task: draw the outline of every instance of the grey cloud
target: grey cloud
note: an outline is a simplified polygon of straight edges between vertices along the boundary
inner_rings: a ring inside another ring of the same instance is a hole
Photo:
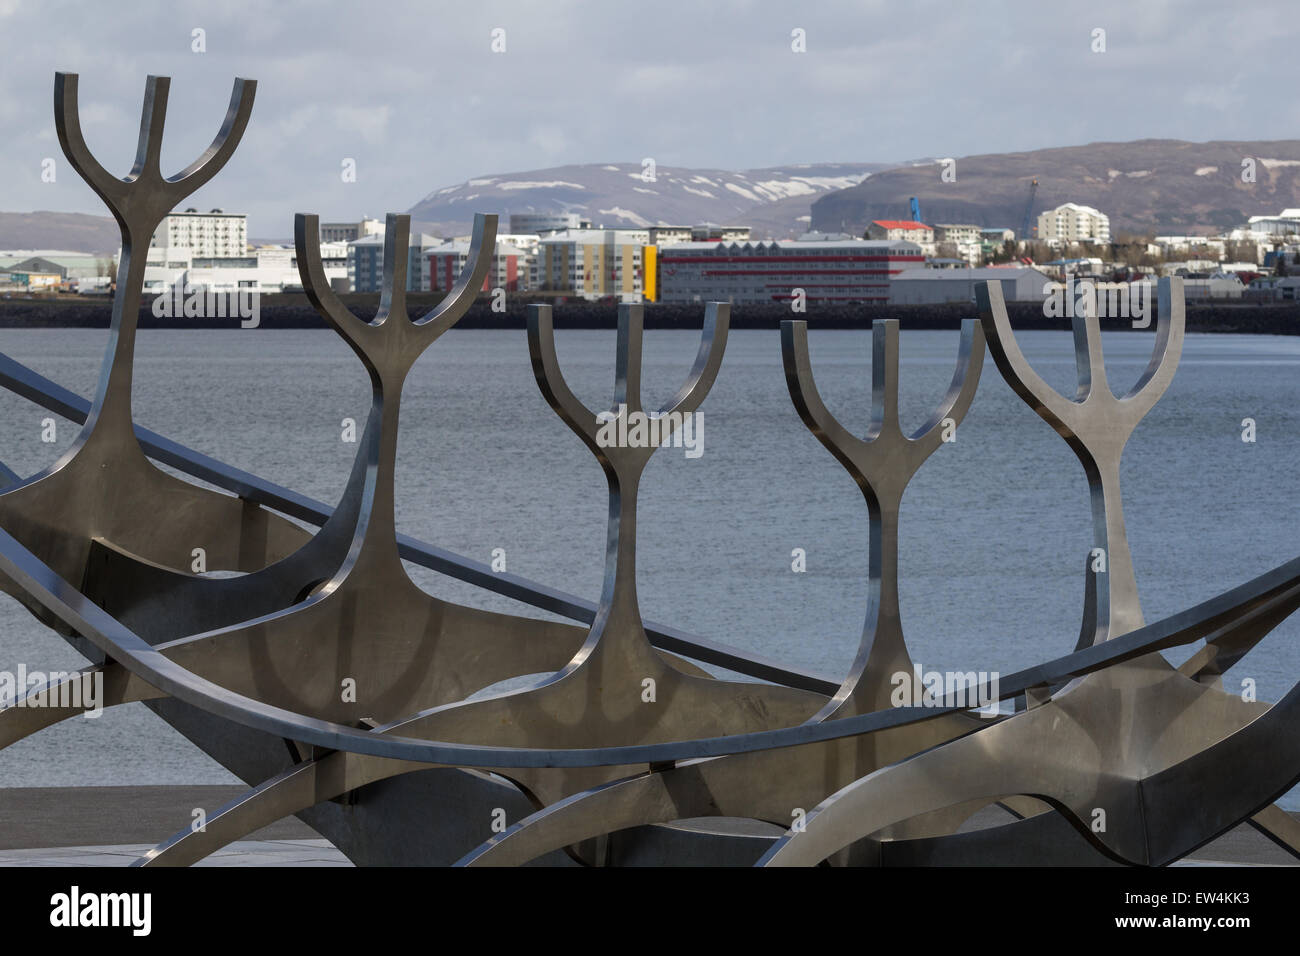
[[[133,152],[141,91],[148,72],[173,76],[165,161],[178,169],[204,148],[218,125],[234,75],[252,76],[261,82],[253,122],[237,157],[193,204],[245,210],[254,236],[287,236],[296,210],[340,220],[407,208],[432,190],[476,176],[569,163],[657,160],[660,164],[739,168],[812,161],[883,161],[1156,137],[1207,139],[1291,138],[1300,120],[1293,53],[1299,28],[1290,3],[1256,3],[1240,29],[1228,21],[1240,15],[1218,2],[1042,4],[1029,2],[823,3],[802,6],[781,2],[408,2],[71,4],[0,0],[2,210],[103,211],[93,194],[63,166],[54,185],[40,182],[40,160],[57,153],[51,113],[52,74],[59,69],[80,72],[88,140],[110,168],[126,172]],[[507,29],[507,53],[493,55],[488,45],[492,27]],[[358,182],[343,184],[338,173],[344,157],[357,160]],[[1090,53],[1090,30],[1107,29],[1107,53]],[[807,30],[808,53],[791,53],[790,30]],[[190,53],[190,32],[206,29],[207,53]]]

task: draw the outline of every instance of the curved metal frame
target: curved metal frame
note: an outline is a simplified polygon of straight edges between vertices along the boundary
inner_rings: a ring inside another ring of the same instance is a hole
[[[798,833],[787,833],[761,860],[765,866],[815,862],[892,823],[975,799],[1024,794],[1056,807],[1097,847],[1121,860],[1144,864],[1169,862],[1222,832],[1183,826],[1157,831],[1153,821],[1174,819],[1187,804],[1204,802],[1207,790],[1227,826],[1252,816],[1300,778],[1300,769],[1284,762],[1279,773],[1253,775],[1250,787],[1207,778],[1208,753],[1217,749],[1236,758],[1262,755],[1244,742],[1261,738],[1275,741],[1300,704],[1300,685],[1274,708],[1247,702],[1171,667],[1159,654],[1153,653],[1072,682],[1053,695],[1039,688],[1031,708],[1000,723],[857,780],[819,804]],[[1185,322],[1181,279],[1161,279],[1154,356],[1135,388],[1118,400],[1106,384],[1096,310],[1074,319],[1080,391],[1073,402],[1050,390],[1027,363],[1014,340],[998,283],[985,283],[977,294],[991,351],[1011,386],[1076,450],[1089,481],[1098,541],[1110,558],[1104,585],[1098,586],[1096,646],[1142,628],[1142,617],[1122,514],[1119,487],[1119,459],[1129,435],[1171,382],[1180,353]],[[1236,618],[1228,632],[1206,647],[1254,642],[1299,605],[1287,599]],[[1198,767],[1202,772],[1194,783],[1156,803],[1149,779],[1190,781]],[[1199,675],[1206,666],[1198,660],[1188,669]]]
[[[957,427],[971,406],[982,370],[984,351],[983,330],[972,320],[963,321],[956,368],[948,392],[925,424],[911,436],[903,433],[898,418],[898,322],[890,319],[873,325],[872,416],[865,439],[857,438],[829,413],[815,384],[808,351],[806,322],[783,321],[781,345],[788,388],[797,412],[816,437],[847,470],[862,491],[870,513],[868,607],[857,654],[837,693],[809,720],[809,724],[889,708],[897,675],[913,676],[913,661],[906,648],[897,599],[898,517],[905,488],[920,466],[943,444],[944,429]],[[981,720],[959,713],[934,721],[863,737],[782,751],[763,751],[660,769],[601,786],[550,805],[489,840],[459,862],[466,865],[522,863],[563,846],[636,824],[706,816],[748,817],[784,824],[796,809],[814,805],[830,793],[878,767],[967,733]]]
[[[58,73],[55,78],[54,105],[59,142],[69,162],[111,210],[121,230],[122,247],[107,350],[86,422],[70,450],[48,469],[0,490],[0,524],[32,547],[66,578],[81,583],[93,540],[107,540],[152,562],[175,568],[189,568],[194,547],[203,547],[209,569],[249,571],[286,556],[307,542],[309,535],[291,522],[254,504],[176,479],[150,463],[136,440],[130,411],[135,341],[148,247],[160,222],[177,203],[214,177],[234,153],[250,118],[256,81],[236,79],[225,118],[210,147],[180,173],[164,178],[159,165],[170,79],[151,75],[146,83],[136,158],[129,175],[120,179],[109,174],[90,153],[80,129],[77,74]]]
[[[978,289],[982,323],[965,322],[953,384],[925,427],[907,437],[897,421],[898,326],[887,321],[873,328],[873,420],[864,440],[851,435],[827,410],[814,384],[804,323],[784,323],[781,338],[788,389],[801,418],[861,487],[870,513],[868,611],[856,660],[829,700],[827,681],[658,629],[655,642],[786,681],[788,686],[720,681],[652,644],[636,598],[636,499],[644,467],[682,415],[696,412],[718,374],[726,341],[728,306],[710,303],[693,369],[646,444],[608,446],[600,437],[601,416],[641,415],[641,307],[620,308],[613,410],[597,417],[573,396],[558,365],[549,307],[531,308],[527,333],[534,374],[545,399],[595,456],[610,484],[606,574],[597,605],[504,577],[495,588],[590,621],[589,630],[459,607],[426,595],[407,578],[401,559],[411,557],[482,583],[483,570],[397,534],[393,504],[398,412],[405,377],[421,353],[462,316],[486,277],[496,219],[476,216],[469,266],[437,308],[412,322],[405,307],[408,217],[388,216],[383,297],[373,322],[356,319],[329,288],[319,257],[315,216],[294,221],[300,273],[310,302],[363,361],[372,382],[372,407],[344,497],[333,511],[137,428],[130,413],[132,363],[147,244],[165,214],[229,160],[249,120],[255,84],[239,79],[214,144],[180,174],[164,178],[158,166],[169,81],[148,78],[136,160],[128,177],[112,178],[88,151],[79,127],[76,75],[57,75],[55,119],[64,153],[118,219],[124,242],[108,350],[93,401],[86,403],[1,358],[2,383],[85,421],[71,452],[27,480],[0,466],[0,583],[90,655],[93,666],[68,678],[69,688],[103,678],[109,704],[141,700],[259,787],[209,818],[206,831],[177,833],[142,862],[186,863],[268,822],[347,794],[400,807],[430,800],[451,823],[433,857],[472,842],[477,818],[493,800],[530,801],[536,812],[462,858],[463,863],[523,862],[560,848],[587,862],[576,844],[639,824],[710,814],[781,820],[799,805],[820,801],[801,824],[776,841],[760,863],[866,862],[923,857],[967,859],[1025,836],[1056,858],[1166,864],[1243,820],[1300,856],[1300,825],[1269,802],[1300,779],[1300,684],[1272,708],[1223,693],[1221,675],[1300,605],[1300,558],[1153,626],[1144,624],[1122,513],[1119,458],[1133,430],[1170,384],[1180,356],[1184,324],[1181,281],[1161,280],[1154,355],[1137,386],[1117,397],[1107,384],[1096,311],[1074,320],[1078,387],[1073,399],[1050,390],[1017,348],[997,282]],[[1082,632],[1075,652],[954,697],[905,708],[888,706],[896,675],[912,671],[897,604],[899,506],[909,479],[971,407],[987,337],[996,365],[1016,392],[1068,442],[1084,466],[1105,573],[1086,571]],[[78,712],[74,708],[14,706],[0,710],[0,747]],[[995,800],[1025,819],[974,839],[954,835],[966,815]],[[506,676],[551,673],[535,687],[468,702],[465,695]],[[967,713],[974,699],[1023,699],[1025,710],[987,721]],[[239,493],[233,498],[162,473],[147,452]],[[185,573],[193,546],[206,547],[211,567],[244,572],[224,580]],[[1204,638],[1206,645],[1176,670],[1157,652]],[[320,520],[314,537],[269,508]],[[337,695],[340,676],[355,680],[356,698]],[[51,705],[51,687],[22,703]],[[269,758],[266,742],[288,744]]]

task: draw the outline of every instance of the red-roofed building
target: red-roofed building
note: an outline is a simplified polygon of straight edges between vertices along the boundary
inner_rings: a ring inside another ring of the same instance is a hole
[[[919,222],[908,220],[877,220],[870,223],[865,238],[872,240],[909,241],[921,244],[924,254],[931,256],[935,254],[934,228]]]

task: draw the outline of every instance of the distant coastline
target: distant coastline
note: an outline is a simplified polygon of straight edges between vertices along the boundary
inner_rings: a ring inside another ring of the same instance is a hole
[[[957,329],[962,319],[976,316],[974,304],[896,305],[825,305],[810,303],[806,314],[793,314],[787,305],[734,305],[731,310],[732,329],[776,329],[785,318],[807,319],[811,328],[866,328],[874,318],[897,318],[904,327],[923,329]],[[35,328],[108,328],[112,301],[107,297],[62,296],[0,298],[0,329]],[[1263,303],[1257,304],[1187,303],[1187,331],[1206,333],[1300,335],[1300,303]],[[301,292],[263,295],[259,301],[258,328],[273,329],[326,328],[325,324]],[[457,327],[524,329],[529,302],[542,300],[536,295],[523,294],[512,298],[505,312],[494,312],[486,297],[472,307]],[[554,301],[553,319],[557,328],[611,328],[615,323],[616,306],[571,299]],[[704,305],[652,304],[645,305],[646,328],[699,328],[704,314]],[[140,328],[239,329],[239,318],[158,317],[153,314],[150,299],[140,309]],[[1037,303],[1009,303],[1008,310],[1018,327],[1069,330],[1070,320],[1046,318]],[[365,320],[373,316],[378,306],[377,294],[353,294],[342,297],[351,310]],[[407,310],[416,318],[434,306],[442,298],[440,293],[410,293]],[[1130,320],[1103,320],[1103,330],[1132,329]]]

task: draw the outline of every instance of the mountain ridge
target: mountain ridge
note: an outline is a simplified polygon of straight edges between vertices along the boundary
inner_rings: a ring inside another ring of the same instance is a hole
[[[1300,140],[1210,141],[1202,143],[1174,139],[1154,138],[1124,142],[1101,142],[1008,153],[991,153],[956,158],[954,182],[943,182],[940,162],[885,169],[858,184],[814,199],[811,216],[812,228],[861,233],[871,220],[909,218],[908,198],[917,196],[926,223],[964,223],[1020,230],[1032,178],[1039,179],[1031,226],[1042,211],[1070,201],[1095,207],[1110,216],[1111,231],[1177,233],[1214,227],[1225,229],[1244,224],[1251,215],[1275,214],[1285,208],[1300,206]],[[1243,160],[1249,160],[1254,182],[1243,181]]]
[[[740,170],[660,166],[648,170],[636,163],[573,164],[476,178],[431,192],[408,210],[415,225],[429,232],[468,233],[473,211],[502,215],[502,232],[507,230],[509,213],[578,213],[595,225],[613,228],[643,228],[649,225],[691,225],[703,222],[751,226],[756,237],[783,236],[807,230],[810,203],[813,198],[860,182],[863,178],[894,165],[886,163],[808,163]]]
[[[861,235],[872,219],[910,219],[909,197],[918,196],[924,221],[1020,229],[1031,179],[1039,179],[1031,224],[1043,210],[1070,201],[1096,207],[1111,218],[1111,231],[1179,233],[1237,226],[1251,217],[1300,206],[1300,139],[1196,142],[1163,137],[1124,142],[1108,141],[955,158],[955,182],[942,181],[943,159],[925,159],[896,163],[806,163],[738,170],[658,166],[649,182],[638,163],[579,164],[482,176],[431,191],[409,209],[414,228],[437,235],[466,235],[476,211],[502,215],[501,232],[508,232],[510,212],[575,212],[606,227],[643,228],[649,224],[692,225],[707,221],[752,227],[755,238],[781,238],[812,229]],[[119,246],[118,226],[110,216],[41,211],[0,213],[0,249],[59,249],[110,254]],[[1252,159],[1255,182],[1242,181],[1244,159]]]

